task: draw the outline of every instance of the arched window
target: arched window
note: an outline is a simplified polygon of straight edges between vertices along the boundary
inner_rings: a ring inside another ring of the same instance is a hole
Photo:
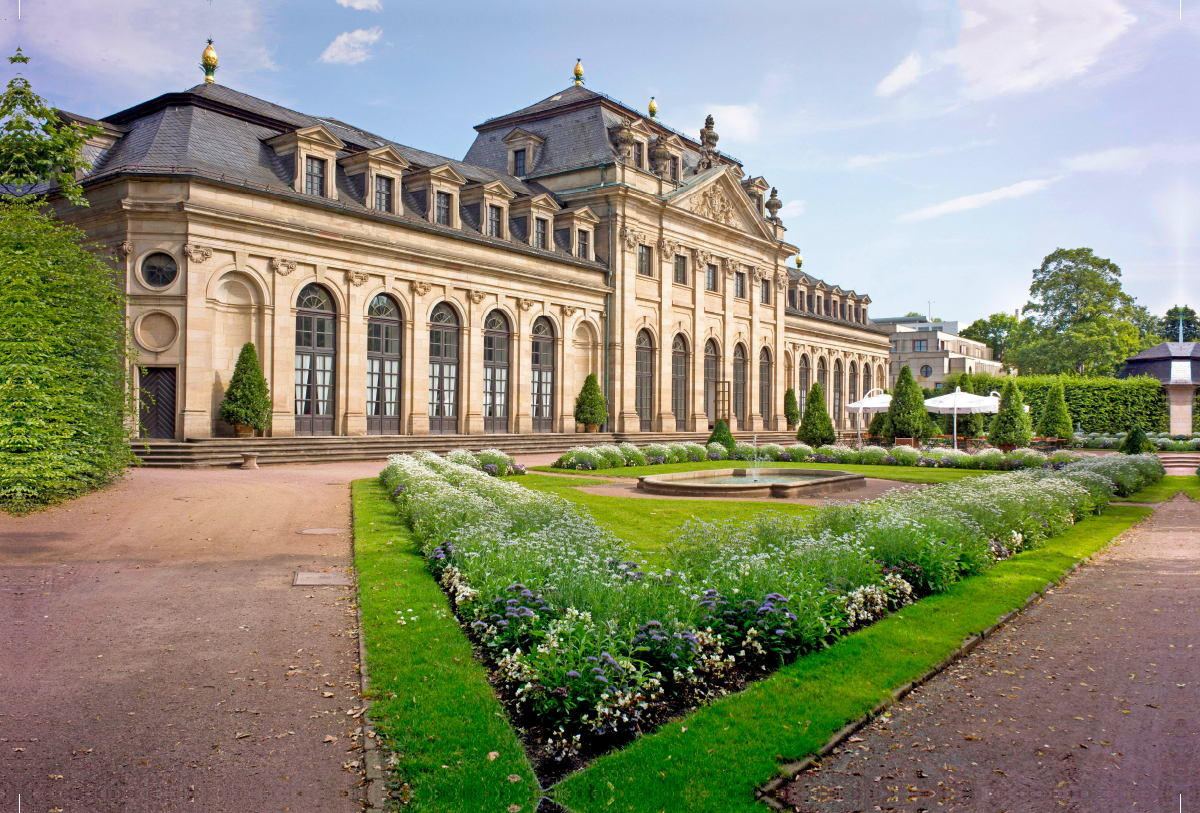
[[[801,355],[799,365],[799,388],[798,397],[800,411],[802,418],[806,407],[808,394],[811,386],[810,381],[810,365],[807,355]]]
[[[493,309],[486,318],[484,325],[483,413],[485,433],[508,433],[509,356],[510,338],[509,322],[504,313]]]
[[[389,295],[379,294],[373,298],[368,308],[367,357],[367,401],[366,406],[368,434],[398,434],[400,430],[400,398],[402,351],[402,322],[401,313],[395,301]]]
[[[863,365],[862,371],[863,371],[862,393],[863,397],[866,397],[873,387],[872,384],[872,365],[868,363]]]
[[[833,424],[835,429],[840,429],[843,425],[842,417],[843,407],[843,369],[841,361],[839,360],[834,363],[833,382],[833,395],[832,399],[833,409]]]
[[[746,352],[742,344],[737,344],[733,356],[733,413],[737,420],[737,429],[742,430],[746,427],[746,399],[747,365]]]
[[[682,334],[677,334],[673,340],[672,349],[672,411],[676,420],[676,431],[684,431],[687,419],[687,403],[690,363],[687,340]]]
[[[704,382],[705,412],[708,419],[710,429],[714,426],[717,419],[718,405],[718,391],[721,378],[721,368],[720,355],[715,340],[709,339],[705,346],[704,371]]]
[[[309,283],[302,289],[297,299],[295,360],[295,418],[297,435],[332,435],[334,423],[334,379],[336,351],[336,308],[327,291],[319,285]]]
[[[553,409],[552,396],[554,384],[555,359],[553,326],[547,318],[543,316],[537,318],[532,326],[531,361],[532,389],[531,394],[532,426],[534,432],[553,432]]]
[[[458,316],[448,303],[442,302],[435,307],[430,318],[429,371],[429,413],[430,434],[453,434],[458,432],[459,324]]]
[[[635,407],[640,420],[640,431],[651,431],[652,427],[654,355],[653,341],[648,331],[640,330],[636,338],[635,402]]]
[[[767,348],[763,348],[760,352],[759,390],[760,411],[765,427],[769,424],[772,415],[773,399],[771,354]]]
[[[818,359],[817,364],[816,379],[827,395],[828,393],[828,388],[826,364],[824,357]]]
[[[857,367],[856,363],[852,361],[849,366],[848,371],[847,404],[855,402],[858,398],[857,392],[858,378]],[[857,413],[851,410],[849,415],[852,427],[857,426]]]

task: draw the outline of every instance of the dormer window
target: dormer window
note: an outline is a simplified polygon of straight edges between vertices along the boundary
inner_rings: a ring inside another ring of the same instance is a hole
[[[679,173],[679,158],[672,156],[669,161],[669,167],[670,177],[672,181],[678,181],[680,176]]]
[[[526,149],[518,149],[513,152],[513,175],[518,176],[524,176],[526,173]]]
[[[811,294],[807,294],[806,301],[806,310],[809,312],[813,312],[813,295]]]
[[[548,220],[539,218],[535,220],[534,239],[534,248],[545,249],[548,247]]]
[[[644,160],[645,148],[643,142],[635,142],[634,147],[634,163],[637,168],[644,169]]]
[[[501,207],[489,204],[488,209],[487,232],[488,236],[498,238],[503,238],[502,219],[503,211]]]
[[[447,226],[451,225],[451,211],[453,203],[453,196],[449,193],[438,191],[436,194],[436,200],[435,223]]]
[[[314,196],[325,197],[326,160],[309,156],[305,162],[305,193]]]
[[[578,230],[577,249],[578,257],[585,259],[590,259],[589,247],[590,239],[590,232],[583,230]]]
[[[394,182],[392,178],[383,176],[375,176],[375,210],[387,213],[393,213],[393,196]]]

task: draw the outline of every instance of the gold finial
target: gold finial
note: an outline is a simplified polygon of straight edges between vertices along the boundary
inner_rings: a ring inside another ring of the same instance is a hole
[[[580,86],[584,84],[584,70],[582,64],[581,59],[577,59],[577,63],[573,70],[574,82],[575,86]]]
[[[218,65],[218,56],[212,44],[212,39],[207,39],[207,46],[203,52],[201,66],[204,71],[206,83],[213,83],[215,80],[214,75]]]
[[[796,266],[799,270],[802,266],[802,256],[798,253],[796,257]]]
[[[648,108],[649,114],[651,119],[655,119],[658,111],[658,107],[656,102],[655,97],[652,96]]]

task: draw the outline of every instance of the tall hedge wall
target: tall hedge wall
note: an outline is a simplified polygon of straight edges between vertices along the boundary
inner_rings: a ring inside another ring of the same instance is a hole
[[[1084,432],[1116,432],[1127,431],[1136,424],[1148,431],[1168,431],[1168,410],[1165,392],[1157,379],[1145,376],[1122,379],[1041,375],[1018,376],[1015,381],[1035,423],[1040,416],[1051,386],[1058,381],[1063,383],[1065,399],[1074,423],[1081,426]],[[969,379],[973,391],[983,393],[993,391],[1002,392],[1006,377],[983,374],[953,374],[945,378],[944,386],[952,390],[956,386],[963,386],[963,379]]]

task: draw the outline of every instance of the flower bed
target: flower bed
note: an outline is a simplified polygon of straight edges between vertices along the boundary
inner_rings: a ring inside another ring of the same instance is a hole
[[[1147,433],[1147,437],[1157,451],[1178,452],[1189,452],[1200,451],[1200,433],[1193,433],[1189,435],[1172,435],[1166,431],[1158,433]],[[1118,449],[1128,434],[1124,432],[1113,434],[1089,433],[1076,433],[1071,442],[1072,448],[1095,449]]]
[[[679,529],[663,572],[645,571],[628,546],[596,523],[587,510],[553,496],[492,479],[475,468],[421,453],[391,457],[381,476],[463,624],[483,653],[515,722],[527,731],[526,743],[543,773],[566,771],[588,757],[656,727],[668,716],[726,693],[913,600],[939,591],[1003,558],[1057,534],[1104,503],[1115,489],[1136,489],[1161,477],[1162,467],[1153,455],[1096,458],[1064,467],[967,480],[854,505],[831,506],[801,518],[765,513],[747,523],[692,521]]]
[[[526,474],[526,469],[524,465],[517,463],[506,453],[497,449],[485,449],[475,454],[466,449],[454,449],[445,456],[448,461],[478,470],[492,477],[500,477]]]

